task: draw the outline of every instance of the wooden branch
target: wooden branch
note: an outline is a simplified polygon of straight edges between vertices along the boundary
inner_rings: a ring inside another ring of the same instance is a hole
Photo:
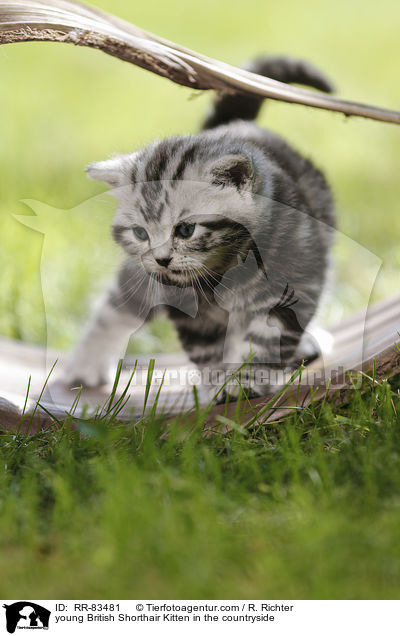
[[[256,414],[259,422],[273,422],[290,413],[311,403],[317,405],[324,401],[330,401],[336,405],[343,404],[353,398],[354,390],[347,376],[348,372],[366,380],[361,390],[370,389],[371,384],[400,373],[400,294],[370,307],[366,315],[362,312],[353,316],[330,330],[334,339],[332,352],[324,360],[318,359],[307,367],[308,378],[317,377],[319,382],[309,384],[305,373],[301,379],[300,386],[296,382],[272,404],[268,406],[268,398],[256,398],[249,401],[242,400],[239,410],[236,403],[231,403],[225,411],[225,406],[215,406],[210,412],[205,428],[210,429],[220,425],[219,419],[221,415],[230,417],[245,427]],[[45,392],[41,394],[49,369],[45,366],[46,353],[43,348],[26,343],[0,338],[0,429],[15,430],[25,405],[26,418],[21,424],[20,430],[33,433],[43,428],[54,427],[56,421],[64,420],[76,397],[76,392],[66,388],[60,379],[65,362],[63,353],[47,350],[48,366],[59,360]],[[182,386],[178,375],[182,370],[187,373],[195,368],[183,354],[161,354],[156,357],[156,370],[170,375],[170,381],[165,383],[158,398],[158,411],[169,415],[186,413],[184,420],[188,426],[194,417],[189,411],[194,404],[192,390],[189,385]],[[148,358],[141,356],[138,361],[137,380],[134,386],[128,391],[129,399],[118,418],[122,420],[131,420],[139,416],[143,410],[147,380]],[[89,405],[89,412],[93,412],[110,397],[112,383],[96,389],[86,389],[82,392],[80,402],[75,411],[76,418],[84,414],[84,404]],[[128,365],[123,369],[116,395],[118,399],[128,382],[134,362],[128,360]],[[154,379],[147,406],[151,408],[159,389],[159,385]],[[201,402],[206,405],[208,401],[207,393],[198,387]],[[31,377],[29,399],[25,400],[29,376]]]
[[[52,41],[65,42],[99,49],[110,55],[139,66],[182,85],[201,90],[212,89],[219,91],[251,93],[272,99],[301,104],[322,109],[341,112],[347,115],[355,115],[390,123],[400,124],[400,112],[344,100],[322,93],[292,86],[240,69],[202,55],[158,37],[112,15],[80,2],[72,0],[15,0],[11,2],[0,0],[0,44],[28,41]]]

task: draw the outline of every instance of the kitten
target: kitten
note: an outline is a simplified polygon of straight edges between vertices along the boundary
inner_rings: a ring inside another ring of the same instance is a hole
[[[251,368],[265,371],[293,369],[306,353],[305,329],[315,314],[325,282],[334,223],[334,212],[330,191],[322,173],[277,135],[252,124],[264,100],[256,96],[221,93],[199,134],[156,141],[135,153],[120,156],[88,166],[88,176],[111,185],[120,203],[112,228],[114,238],[126,253],[126,259],[113,286],[96,311],[69,365],[66,379],[70,385],[96,386],[107,381],[113,365],[124,353],[130,335],[164,305],[176,327],[183,347],[192,361],[202,369],[222,370],[218,381],[223,384],[231,371],[253,356]],[[320,73],[307,63],[284,58],[263,58],[253,62],[249,70],[280,81],[301,83],[329,92],[332,86]],[[253,396],[271,392],[271,380],[257,383],[249,369],[243,383]],[[184,291],[189,288],[197,294],[197,313],[185,309]],[[176,301],[167,301],[171,293]]]

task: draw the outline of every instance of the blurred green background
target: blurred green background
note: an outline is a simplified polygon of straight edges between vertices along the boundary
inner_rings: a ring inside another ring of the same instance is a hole
[[[46,325],[40,275],[42,235],[18,223],[13,214],[33,214],[21,200],[34,199],[59,210],[78,209],[68,215],[55,212],[50,242],[46,246],[46,305],[50,345],[66,348],[76,340],[92,300],[117,266],[119,257],[107,234],[114,206],[101,184],[90,182],[83,172],[87,164],[115,153],[132,151],[157,137],[196,132],[213,95],[196,92],[94,50],[53,43],[26,43],[0,47],[1,189],[0,213],[1,251],[0,333],[38,343],[46,342]],[[400,109],[399,54],[400,3],[394,0],[370,1],[340,0],[336,2],[276,0],[267,2],[226,0],[183,3],[175,0],[138,2],[102,0],[93,4],[173,41],[232,64],[239,64],[262,52],[291,55],[308,59],[320,67],[334,82],[341,97]],[[369,251],[383,261],[374,290],[375,299],[398,291],[400,263],[399,165],[400,127],[287,104],[268,102],[258,122],[280,133],[324,169],[335,194],[341,232],[335,250],[336,272],[324,314],[326,322],[337,319],[368,301],[375,262]],[[178,345],[170,327],[161,321],[145,329],[135,347],[139,351],[173,349]],[[81,204],[98,194],[96,206]]]

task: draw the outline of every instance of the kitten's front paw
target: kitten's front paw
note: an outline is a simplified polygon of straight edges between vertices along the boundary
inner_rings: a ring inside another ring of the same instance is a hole
[[[297,349],[296,355],[297,367],[304,360],[307,366],[308,364],[317,358],[322,357],[331,353],[333,346],[333,336],[326,330],[315,324],[311,324],[303,334]]]
[[[70,360],[65,369],[63,377],[65,384],[71,388],[80,387],[95,388],[110,383],[110,369],[108,364],[99,364],[99,360],[84,359],[80,356],[76,356]]]

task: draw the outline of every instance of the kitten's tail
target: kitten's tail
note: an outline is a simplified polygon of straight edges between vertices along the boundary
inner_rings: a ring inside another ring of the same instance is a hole
[[[245,67],[247,70],[269,78],[289,84],[294,83],[309,86],[329,93],[333,91],[333,85],[320,71],[307,62],[286,57],[260,57]],[[208,129],[231,122],[236,119],[253,120],[257,117],[264,98],[241,93],[236,94],[221,92],[216,97],[212,110],[201,128]]]

